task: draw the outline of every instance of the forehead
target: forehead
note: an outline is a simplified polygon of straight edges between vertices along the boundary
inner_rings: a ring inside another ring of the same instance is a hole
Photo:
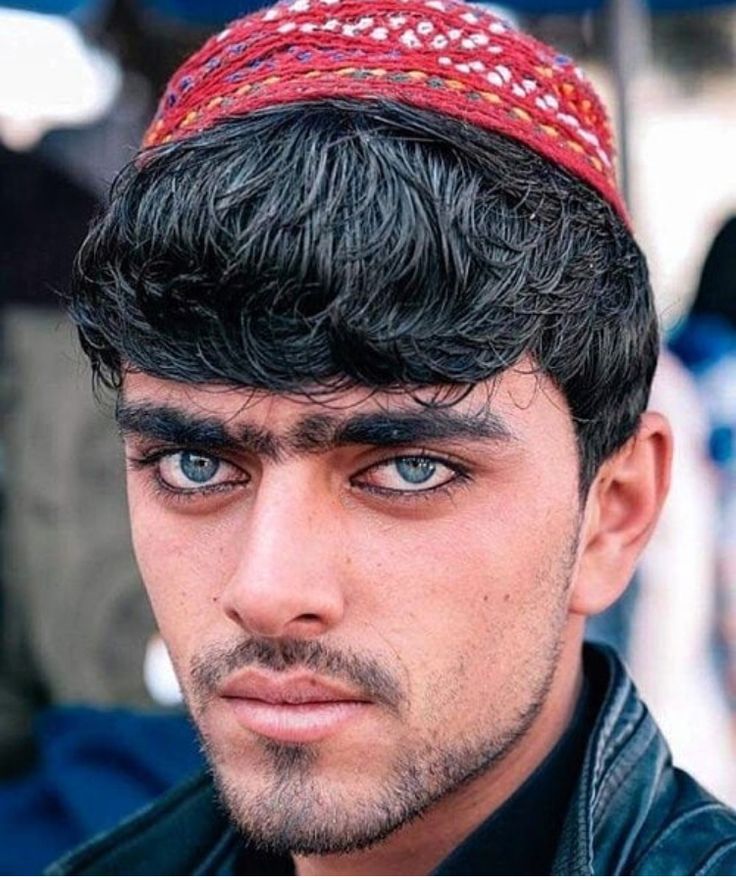
[[[378,445],[387,445],[393,434],[395,443],[410,442],[415,434],[433,440],[433,429],[437,439],[465,432],[469,438],[526,444],[541,440],[574,445],[574,434],[570,413],[563,396],[549,379],[523,363],[475,386],[467,394],[443,387],[429,387],[420,391],[380,390],[360,388],[311,396],[170,381],[135,372],[125,374],[120,401],[124,429],[135,434],[148,415],[187,419],[232,437],[246,431],[249,444],[261,442],[264,452],[276,452],[276,446],[291,445],[308,452],[310,445],[340,445],[344,442],[371,442],[371,432],[375,433]]]

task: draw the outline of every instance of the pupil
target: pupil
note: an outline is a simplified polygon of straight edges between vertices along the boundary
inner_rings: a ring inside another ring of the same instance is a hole
[[[418,484],[425,482],[433,476],[436,470],[436,465],[432,462],[426,459],[418,458],[402,458],[397,461],[397,469],[401,477],[408,482]]]
[[[181,470],[185,477],[193,482],[203,483],[208,481],[214,477],[219,468],[219,463],[214,459],[194,453],[181,453],[180,464]]]

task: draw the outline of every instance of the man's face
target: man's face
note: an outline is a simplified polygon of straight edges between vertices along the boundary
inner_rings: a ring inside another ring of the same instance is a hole
[[[560,393],[545,379],[515,368],[447,407],[432,411],[405,394],[345,392],[324,400],[180,384],[133,373],[126,376],[120,415],[129,460],[128,487],[135,550],[160,628],[229,807],[253,837],[295,852],[340,852],[378,840],[467,781],[492,768],[533,728],[554,680],[567,623],[567,599],[574,576],[579,510],[577,449],[570,414]]]

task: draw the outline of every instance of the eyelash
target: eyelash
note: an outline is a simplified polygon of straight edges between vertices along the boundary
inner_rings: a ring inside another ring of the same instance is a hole
[[[358,482],[353,478],[351,485],[371,494],[400,501],[415,503],[435,497],[440,493],[450,497],[454,490],[470,482],[472,478],[466,467],[457,461],[443,457],[424,449],[420,449],[391,457],[374,463],[355,476],[359,477],[379,467],[401,459],[410,458],[426,459],[434,463],[448,468],[454,472],[454,476],[437,486],[426,489],[410,490],[397,490]],[[197,489],[174,489],[162,479],[157,465],[163,458],[187,452],[213,458],[228,463],[226,459],[203,450],[190,447],[167,447],[152,450],[140,455],[129,454],[127,458],[128,466],[137,471],[149,470],[153,472],[151,487],[157,495],[179,503],[186,503],[202,497],[229,491],[234,487],[247,485],[250,480],[224,482],[216,485]]]
[[[128,455],[127,460],[128,466],[137,471],[152,471],[152,477],[150,487],[157,497],[162,497],[171,502],[185,504],[200,498],[230,491],[235,487],[247,485],[251,479],[239,481],[229,481],[207,487],[187,489],[176,489],[172,487],[161,477],[158,465],[164,458],[187,452],[226,462],[225,459],[201,449],[190,447],[164,447],[149,451],[140,455]]]
[[[420,503],[425,500],[429,500],[440,494],[450,497],[455,490],[470,482],[472,478],[466,467],[457,461],[443,457],[424,449],[420,449],[384,459],[371,465],[359,473],[357,477],[383,465],[387,465],[402,459],[425,459],[439,465],[446,467],[454,472],[453,476],[440,485],[426,489],[410,490],[395,490],[364,483],[352,482],[363,491],[382,497],[386,497],[409,503]]]

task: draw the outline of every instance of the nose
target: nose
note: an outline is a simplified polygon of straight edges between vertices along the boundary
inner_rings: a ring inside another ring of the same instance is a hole
[[[242,535],[236,567],[221,596],[222,607],[225,614],[249,634],[272,638],[306,638],[318,636],[334,627],[343,618],[344,597],[340,574],[340,556],[336,544],[340,505],[325,488],[319,489],[298,462],[293,465],[283,464],[274,469],[279,471],[261,479]]]

